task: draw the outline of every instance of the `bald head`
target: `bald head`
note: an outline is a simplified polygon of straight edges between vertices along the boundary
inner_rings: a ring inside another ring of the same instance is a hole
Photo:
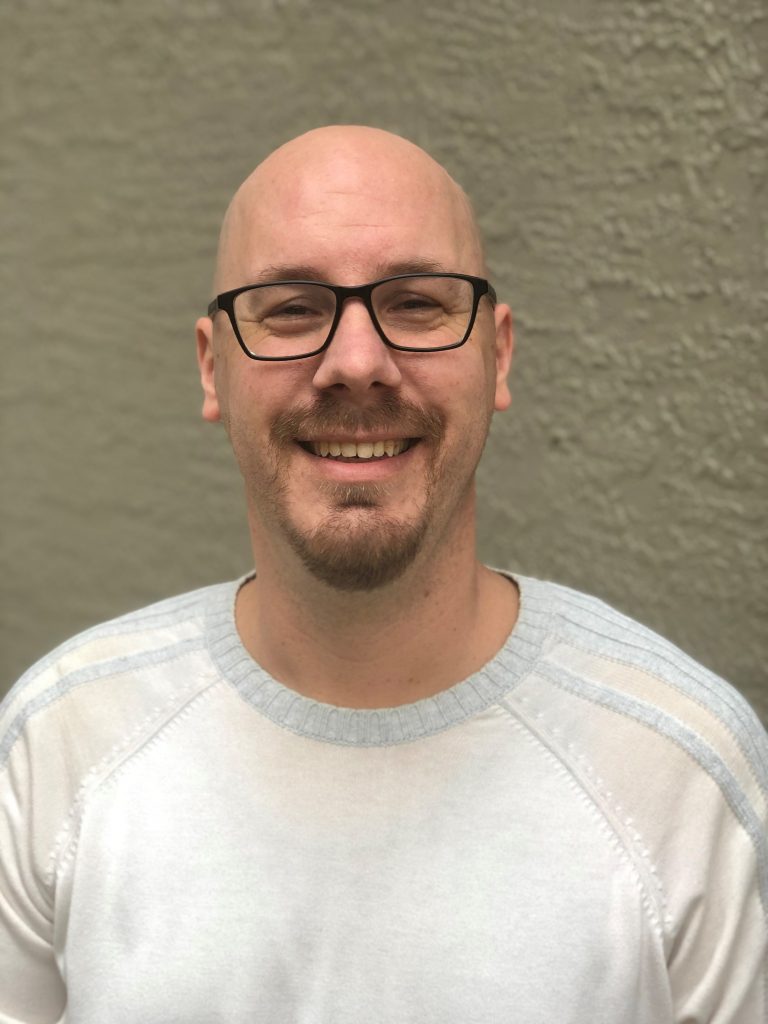
[[[240,186],[226,212],[220,237],[214,286],[216,293],[255,281],[276,266],[309,270],[334,283],[361,283],[375,275],[371,260],[375,255],[383,272],[388,266],[415,260],[451,271],[486,275],[480,234],[468,196],[443,167],[416,145],[392,133],[364,126],[331,126],[315,129],[288,142],[269,155]]]

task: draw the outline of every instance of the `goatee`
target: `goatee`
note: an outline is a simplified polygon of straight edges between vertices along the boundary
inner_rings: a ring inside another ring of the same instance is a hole
[[[328,502],[328,513],[312,532],[302,532],[294,525],[285,509],[284,487],[280,483],[280,461],[283,451],[299,437],[319,437],[342,433],[376,433],[399,437],[417,438],[433,452],[437,452],[445,427],[441,416],[391,395],[374,408],[362,410],[343,404],[326,392],[312,407],[281,414],[274,423],[270,434],[278,465],[273,479],[274,492],[271,510],[292,547],[304,565],[315,577],[338,591],[372,591],[398,579],[413,562],[421,548],[429,525],[431,500],[440,466],[433,462],[428,472],[423,509],[415,520],[399,519],[384,512],[387,486],[372,483],[353,485],[328,484],[324,489]]]

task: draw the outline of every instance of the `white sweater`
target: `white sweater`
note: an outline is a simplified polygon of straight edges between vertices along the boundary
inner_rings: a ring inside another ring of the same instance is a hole
[[[659,637],[593,599],[561,587],[518,577],[522,597],[520,618],[503,650],[476,675],[430,699],[387,710],[340,709],[316,703],[278,684],[253,662],[239,641],[232,612],[238,583],[216,586],[162,603],[81,634],[36,666],[11,692],[0,714],[0,1024],[258,1024],[761,1024],[767,1019],[766,964],[768,738],[738,693]]]

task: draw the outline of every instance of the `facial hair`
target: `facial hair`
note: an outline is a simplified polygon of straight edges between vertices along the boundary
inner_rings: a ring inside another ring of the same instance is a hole
[[[293,522],[287,508],[285,457],[298,437],[319,437],[336,434],[376,433],[400,437],[416,437],[433,453],[438,453],[445,428],[442,416],[392,395],[387,396],[374,408],[362,410],[343,405],[332,395],[325,393],[310,407],[286,412],[277,416],[270,431],[270,447],[274,462],[269,488],[262,492],[264,512],[281,531],[308,571],[331,588],[343,591],[371,591],[393,582],[412,564],[422,547],[429,527],[435,486],[442,469],[439,455],[435,455],[428,468],[424,501],[420,514],[411,521],[385,513],[388,486],[376,483],[349,485],[327,482],[322,486],[327,502],[327,513],[312,531],[303,531]]]

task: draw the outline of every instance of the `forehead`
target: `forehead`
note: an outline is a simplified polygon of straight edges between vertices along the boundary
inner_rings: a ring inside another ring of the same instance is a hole
[[[356,284],[384,274],[391,267],[422,262],[450,271],[480,273],[482,269],[471,212],[464,196],[442,169],[423,155],[338,153],[324,154],[324,159],[297,159],[293,156],[263,165],[241,189],[230,208],[220,251],[218,283],[220,291],[257,280],[268,268],[276,266],[313,268],[318,277],[340,284]]]

